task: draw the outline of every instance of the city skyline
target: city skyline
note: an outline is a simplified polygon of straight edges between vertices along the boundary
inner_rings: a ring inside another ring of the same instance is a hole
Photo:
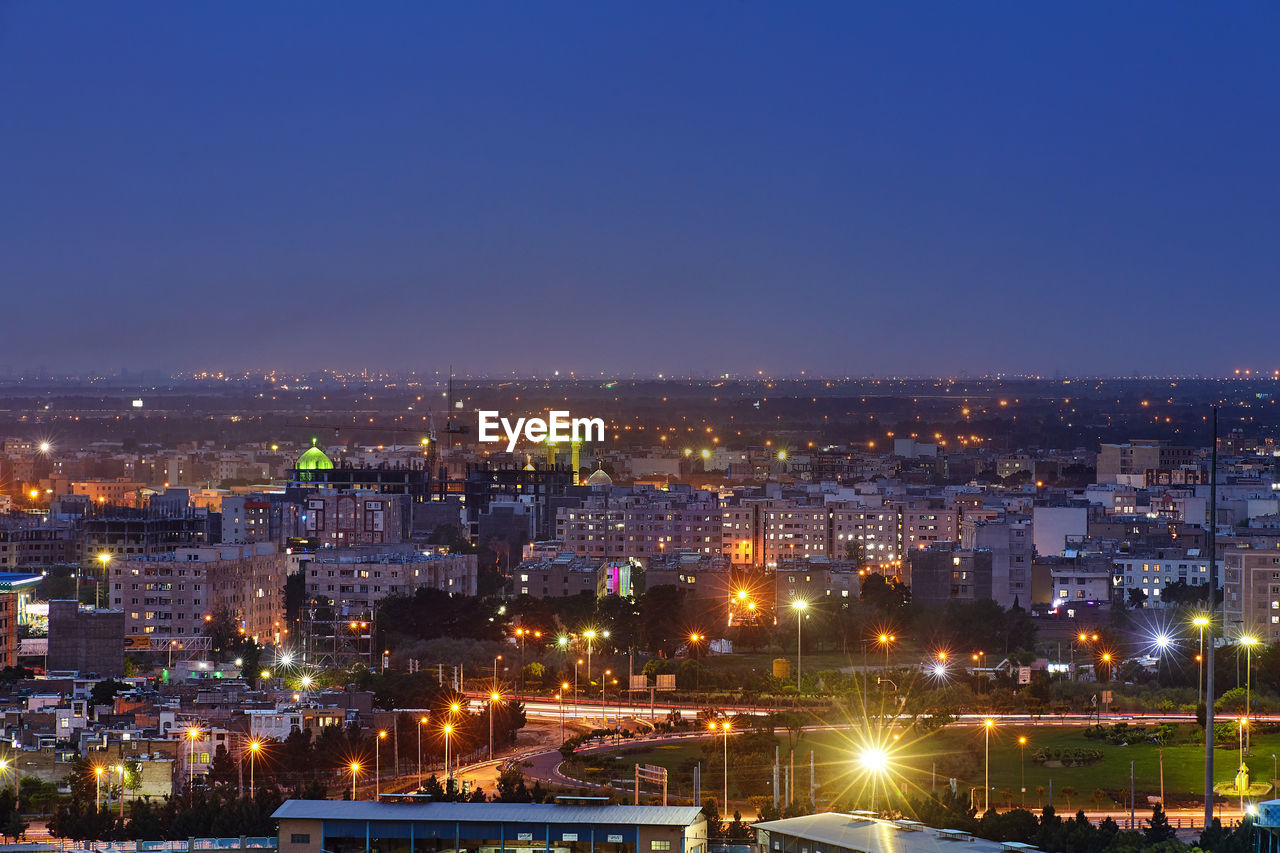
[[[1238,366],[1272,369],[1266,336],[1249,336],[1247,319],[1276,309],[1275,110],[1280,69],[1268,43],[1278,12],[1263,6],[993,7],[828,5],[610,8],[381,6],[172,7],[155,4],[128,16],[106,8],[10,4],[0,20],[8,133],[0,144],[9,205],[0,210],[0,269],[16,324],[0,363],[62,372],[379,366],[394,371],[449,360],[475,374],[603,371],[607,374],[928,375],[1228,375]]]

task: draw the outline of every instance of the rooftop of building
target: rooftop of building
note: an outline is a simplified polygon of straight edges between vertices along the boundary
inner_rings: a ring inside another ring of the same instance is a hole
[[[868,815],[828,812],[754,824],[755,828],[780,836],[789,836],[821,845],[824,850],[851,851],[858,853],[950,853],[960,841],[966,853],[1003,853],[1007,851],[1035,851],[1033,846],[984,840],[958,830],[942,830],[929,827],[915,821],[878,819]]]
[[[494,822],[541,824],[587,824],[673,826],[688,826],[701,820],[701,809],[694,806],[665,806],[474,803],[431,802],[427,803],[389,803],[365,801],[287,800],[273,813],[273,819],[300,819],[390,821]]]

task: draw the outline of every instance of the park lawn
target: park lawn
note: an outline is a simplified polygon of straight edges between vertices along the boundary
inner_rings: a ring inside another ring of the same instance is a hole
[[[991,804],[1003,804],[1002,790],[1011,792],[1014,805],[1019,804],[1022,763],[1018,736],[1027,736],[1025,771],[1026,803],[1029,807],[1049,804],[1048,789],[1053,788],[1052,804],[1060,811],[1094,808],[1093,792],[1098,788],[1108,793],[1099,803],[1104,808],[1127,807],[1131,760],[1134,764],[1134,779],[1139,807],[1160,792],[1160,749],[1149,743],[1119,746],[1083,737],[1084,727],[1027,727],[1001,723],[992,731],[990,747]],[[953,725],[911,743],[889,738],[892,773],[910,797],[927,793],[935,783],[939,791],[947,784],[946,757],[970,752],[972,772],[956,781],[960,792],[983,785],[983,729],[969,725]],[[816,777],[826,799],[860,789],[866,774],[858,760],[862,740],[851,730],[805,732],[797,745],[795,790],[800,798],[808,791],[810,750],[814,755]],[[704,758],[701,740],[682,743],[662,744],[618,758],[602,755],[592,757],[592,764],[610,768],[613,779],[629,778],[634,763],[650,763],[668,768],[673,792],[688,797],[692,792],[689,765]],[[1203,786],[1203,745],[1178,743],[1163,749],[1165,795],[1168,806],[1199,804]],[[1033,763],[1032,756],[1037,747],[1099,749],[1104,756],[1099,763],[1082,767],[1046,767]],[[1272,771],[1272,753],[1280,755],[1280,733],[1255,735],[1248,762],[1253,780],[1269,781]],[[1237,769],[1237,749],[1216,749],[1215,778],[1220,782],[1232,780]],[[703,795],[712,795],[722,787],[723,776],[703,762]],[[771,795],[767,786],[759,790],[741,790],[731,772],[729,791],[732,799]],[[783,765],[788,761],[788,741],[784,732],[777,737]],[[1063,788],[1073,788],[1069,806]],[[934,764],[940,767],[935,781],[930,775]],[[1189,734],[1189,727],[1182,727],[1180,738]]]

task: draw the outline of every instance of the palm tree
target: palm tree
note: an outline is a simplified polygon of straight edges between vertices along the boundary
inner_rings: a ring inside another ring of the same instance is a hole
[[[1063,786],[1061,790],[1066,800],[1067,810],[1069,811],[1071,807],[1071,801],[1070,799],[1072,795],[1076,794],[1076,790],[1071,786]]]
[[[1036,786],[1037,798],[1037,808],[1043,810],[1043,796],[1046,790],[1045,786],[1041,785]]]
[[[1101,810],[1103,803],[1107,797],[1107,793],[1100,788],[1095,788],[1091,796],[1092,801],[1096,810]]]

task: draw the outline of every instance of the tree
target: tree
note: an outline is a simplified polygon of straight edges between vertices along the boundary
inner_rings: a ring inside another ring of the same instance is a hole
[[[685,611],[685,590],[674,585],[658,585],[646,591],[640,608],[645,647],[651,652],[671,656],[687,637]]]
[[[524,775],[517,767],[512,766],[502,771],[497,781],[495,801],[506,803],[528,803],[532,801],[532,797],[525,782]]]
[[[95,706],[106,705],[112,705],[116,693],[129,689],[129,685],[123,682],[112,679],[108,679],[96,683],[91,690],[90,697],[91,704]]]
[[[1130,588],[1127,594],[1127,606],[1133,609],[1139,609],[1143,608],[1145,603],[1148,599],[1148,594],[1137,588]]]
[[[1143,831],[1143,838],[1149,844],[1155,844],[1175,838],[1177,833],[1170,824],[1161,804],[1157,803],[1154,807],[1152,817],[1146,821],[1147,826]]]
[[[1067,807],[1069,810],[1071,806],[1071,797],[1076,794],[1076,789],[1073,787],[1068,785],[1061,788],[1062,793],[1066,801]]]

